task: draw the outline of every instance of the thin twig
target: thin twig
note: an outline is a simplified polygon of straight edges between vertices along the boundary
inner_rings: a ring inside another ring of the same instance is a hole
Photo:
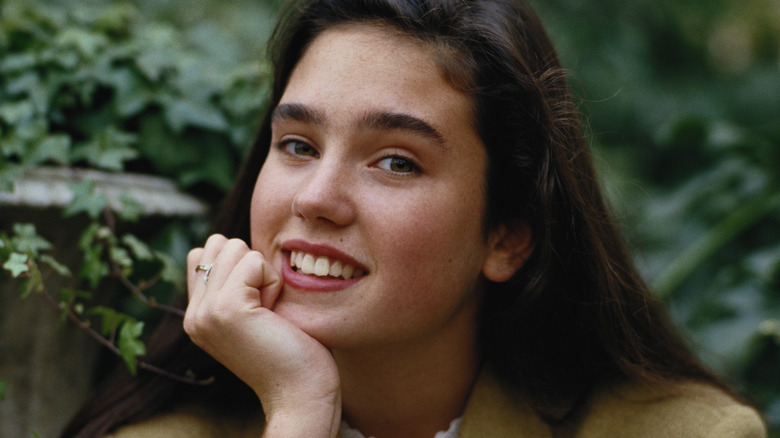
[[[158,281],[160,277],[159,273],[149,281],[144,283],[143,288],[130,281],[128,277],[124,274],[118,263],[109,257],[111,264],[113,276],[119,279],[126,288],[138,299],[144,304],[151,308],[157,309],[183,317],[185,313],[183,310],[176,307],[158,303],[154,298],[150,298],[145,295],[143,291]],[[109,207],[103,208],[103,216],[106,222],[107,227],[110,229],[112,234],[116,234],[116,217]],[[106,249],[110,252],[110,242],[105,242]]]
[[[79,318],[72,310],[71,303],[63,303],[66,307],[66,315],[69,320],[103,346],[107,348],[115,354],[121,356],[120,350],[112,343],[92,328],[90,323]],[[63,310],[59,302],[46,292],[45,291],[41,294],[51,306],[57,310],[61,311]]]
[[[188,377],[169,372],[163,369],[157,367],[146,362],[141,361],[137,361],[138,367],[146,370],[183,383],[205,386],[210,384],[214,382],[215,378],[212,376],[206,379],[198,380]]]
[[[114,276],[118,278],[125,287],[138,299],[148,307],[161,310],[178,315],[183,317],[185,313],[182,309],[172,306],[157,303],[157,301],[153,299],[149,299],[140,288],[127,278],[121,271],[121,270],[115,262],[112,262],[114,270]]]
[[[121,358],[121,352],[118,347],[104,337],[91,327],[90,323],[81,319],[73,312],[71,303],[68,303],[65,310],[67,318],[79,328],[84,331],[101,345],[108,349],[117,356]],[[205,386],[211,384],[214,380],[213,376],[206,379],[197,380],[193,378],[172,373],[141,360],[136,359],[136,363],[137,367],[180,382],[189,384]],[[42,294],[47,302],[54,308],[59,311],[63,310],[58,302],[50,295],[45,290]]]

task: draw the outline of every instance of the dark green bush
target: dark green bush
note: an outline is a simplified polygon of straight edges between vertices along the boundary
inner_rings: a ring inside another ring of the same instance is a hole
[[[265,103],[267,74],[262,60],[238,60],[219,55],[222,48],[229,52],[234,41],[226,40],[216,28],[202,30],[198,33],[186,33],[167,23],[147,19],[129,2],[31,4],[11,1],[3,7],[0,29],[0,104],[0,187],[7,189],[25,167],[43,164],[71,165],[115,171],[122,170],[156,174],[173,178],[185,187],[199,186],[201,192],[219,194],[228,188],[234,176],[237,163],[253,137],[255,126]],[[209,40],[213,46],[203,46]]]
[[[571,70],[573,88],[580,99],[605,185],[646,278],[669,304],[676,319],[685,327],[700,355],[750,397],[766,414],[774,437],[780,435],[780,171],[780,4],[773,0],[719,1],[632,0],[585,3],[572,0],[532,1],[549,27],[566,66]]]
[[[9,191],[16,179],[30,168],[43,165],[87,168],[113,172],[135,172],[167,177],[212,204],[222,197],[232,182],[242,156],[250,144],[266,101],[268,75],[262,58],[249,56],[238,49],[238,36],[214,26],[186,28],[162,18],[152,17],[129,1],[40,1],[8,0],[0,8],[0,190]],[[38,293],[65,318],[89,332],[116,355],[121,357],[133,373],[139,365],[150,369],[153,365],[135,361],[144,354],[143,326],[160,315],[133,304],[140,302],[151,308],[180,312],[161,302],[182,289],[184,253],[202,239],[205,227],[184,220],[151,234],[146,242],[121,230],[118,222],[135,221],[143,209],[140,201],[124,198],[121,210],[112,212],[106,197],[95,193],[90,179],[71,186],[74,197],[62,214],[87,216],[90,224],[80,231],[81,266],[76,273],[51,256],[52,245],[43,237],[51,230],[37,230],[31,224],[15,223],[0,232],[0,281],[18,281],[22,298]],[[119,299],[117,309],[96,305],[94,300],[107,280],[124,286],[129,299]],[[45,277],[55,275],[80,278],[79,289],[47,290]],[[0,398],[6,384],[0,381]]]

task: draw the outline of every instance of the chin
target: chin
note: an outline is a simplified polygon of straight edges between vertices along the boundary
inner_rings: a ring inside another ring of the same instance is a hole
[[[343,345],[348,341],[346,334],[333,323],[339,318],[326,317],[320,314],[313,313],[312,311],[303,311],[295,306],[288,306],[281,303],[273,311],[292,323],[304,332],[325,346],[330,349]]]

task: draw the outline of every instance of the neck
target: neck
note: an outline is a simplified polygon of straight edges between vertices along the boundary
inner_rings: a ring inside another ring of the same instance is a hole
[[[418,342],[408,342],[368,349],[333,350],[341,378],[343,415],[350,426],[359,430],[365,435],[378,438],[399,437],[417,437],[432,438],[436,432],[448,429],[451,421],[462,415],[472,387],[478,373],[479,363],[475,337],[473,329],[464,333],[455,333],[433,342],[429,339]]]

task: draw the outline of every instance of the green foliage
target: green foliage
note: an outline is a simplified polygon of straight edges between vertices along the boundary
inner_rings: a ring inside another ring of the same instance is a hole
[[[168,177],[208,202],[221,198],[236,174],[239,161],[250,144],[266,101],[267,67],[260,57],[253,59],[237,45],[232,25],[187,28],[138,8],[139,2],[104,0],[6,0],[0,3],[0,191],[12,191],[14,181],[32,166],[50,165],[145,173]],[[193,376],[175,376],[144,362],[146,329],[154,324],[163,311],[182,314],[183,310],[166,305],[183,290],[185,277],[181,266],[189,249],[203,239],[205,219],[178,221],[151,233],[143,227],[128,227],[128,222],[138,221],[145,213],[142,203],[126,194],[119,196],[120,207],[95,190],[94,182],[85,179],[71,186],[72,202],[63,209],[64,216],[87,218],[89,226],[77,231],[80,260],[55,260],[51,244],[42,237],[53,230],[37,230],[31,224],[13,224],[12,230],[0,230],[0,281],[17,281],[21,298],[38,299],[50,305],[61,320],[75,324],[111,351],[135,374],[139,367],[190,383],[198,383]],[[48,280],[65,276],[68,287],[53,291]],[[142,237],[117,230],[133,229],[145,233]],[[195,1],[175,11],[198,9]],[[5,382],[0,381],[0,400],[4,396]],[[106,296],[124,288],[124,296]],[[221,14],[231,7],[212,7]]]
[[[772,432],[780,436],[780,338],[777,329],[780,319],[780,172],[780,28],[780,4],[772,0],[663,2],[608,0],[597,5],[569,0],[531,1],[545,21],[567,67],[572,70],[574,91],[581,97],[600,171],[645,276],[672,308],[673,316],[687,329],[701,357],[750,396],[765,413]]]
[[[28,256],[24,254],[13,252],[7,260],[3,265],[3,268],[11,272],[12,276],[15,278],[19,277],[23,273],[29,272],[28,260]]]
[[[62,320],[69,320],[90,333],[123,360],[131,372],[135,375],[139,358],[145,354],[145,346],[142,338],[144,323],[131,315],[114,308],[96,304],[95,298],[100,294],[100,285],[112,280],[117,280],[127,288],[131,295],[148,306],[176,312],[180,311],[158,303],[156,298],[147,294],[152,287],[162,288],[171,291],[182,291],[184,274],[168,254],[153,249],[132,234],[118,235],[112,227],[93,218],[92,223],[82,231],[79,241],[79,248],[82,254],[82,261],[78,276],[89,285],[89,291],[66,287],[58,291],[47,290],[44,279],[52,275],[69,277],[73,275],[67,266],[56,260],[48,253],[52,248],[51,244],[39,234],[32,224],[14,223],[12,235],[0,231],[0,262],[4,271],[0,271],[0,279],[6,274],[19,281],[20,297],[25,298],[34,293],[41,295],[59,312]],[[101,217],[109,223],[114,223],[111,211],[104,207]],[[91,327],[90,317],[100,320],[100,331],[94,331]]]
[[[195,33],[144,14],[130,1],[36,1],[8,0],[0,8],[0,190],[10,190],[13,182],[28,168],[41,165],[65,165],[111,171],[145,172],[170,177],[186,187],[198,186],[198,192],[218,199],[230,185],[266,102],[267,72],[263,61],[224,55],[236,45],[219,27],[204,27]],[[90,331],[89,319],[99,319],[104,344],[120,356],[134,373],[138,357],[144,354],[142,335],[144,324],[133,315],[156,319],[123,299],[117,309],[93,304],[106,281],[122,283],[135,301],[149,307],[180,312],[161,303],[183,289],[182,250],[175,254],[159,251],[132,234],[117,234],[116,221],[133,222],[143,215],[143,205],[128,195],[121,195],[119,211],[108,211],[108,197],[95,191],[93,182],[87,178],[71,186],[72,202],[62,210],[65,217],[86,215],[91,223],[80,232],[78,247],[82,257],[75,273],[86,289],[68,288],[58,291],[47,291],[43,273],[72,277],[69,267],[50,256],[51,245],[29,224],[14,224],[12,233],[0,230],[0,274],[19,280],[21,297],[39,293],[55,303],[61,316]],[[169,243],[190,249],[194,235],[185,223],[160,232],[176,237]]]
[[[122,325],[119,334],[118,346],[122,357],[131,373],[134,375],[136,374],[136,360],[138,356],[144,355],[146,351],[144,344],[140,339],[143,331],[144,323],[136,321],[125,321]]]
[[[201,42],[209,39],[227,44],[217,28],[202,30],[197,36],[189,35],[171,25],[147,19],[129,2],[27,2],[10,0],[2,5],[0,16],[0,183],[0,189],[8,190],[13,180],[27,167],[44,164],[73,165],[113,171],[125,170],[147,172],[171,177],[184,186],[198,185],[211,187],[218,193],[227,189],[232,181],[237,163],[252,139],[255,127],[266,100],[266,67],[261,61],[213,59],[220,47],[207,47]],[[93,214],[100,210],[99,205],[78,207]]]
[[[5,398],[5,391],[7,387],[7,382],[3,381],[5,380],[0,380],[0,401],[4,400]]]
[[[91,218],[96,220],[103,210],[108,204],[108,198],[103,194],[98,194],[94,192],[94,181],[89,179],[85,179],[70,186],[70,190],[73,196],[73,200],[66,208],[63,213],[65,217],[73,216],[81,213],[85,213]]]

